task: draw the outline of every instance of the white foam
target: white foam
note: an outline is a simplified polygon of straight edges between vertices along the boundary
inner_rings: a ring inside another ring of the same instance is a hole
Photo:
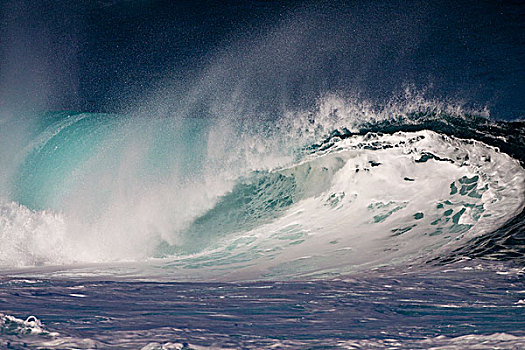
[[[236,243],[234,252],[221,254],[221,248],[178,260],[181,266],[196,259],[212,265],[218,254],[217,264],[222,266],[225,259],[243,254],[249,257],[247,264],[232,263],[230,267],[236,278],[299,278],[307,276],[321,276],[348,272],[356,269],[410,261],[420,258],[432,258],[462,244],[468,239],[494,230],[523,210],[525,194],[525,171],[516,160],[481,142],[462,140],[427,131],[382,135],[368,135],[349,138],[337,143],[323,155],[316,154],[301,164],[276,171],[288,176],[295,176],[299,187],[303,186],[307,194],[306,198],[295,204],[281,217],[271,223],[242,234],[244,245],[235,240],[242,236],[227,239]],[[330,179],[328,187],[319,185],[319,173],[325,174]],[[430,159],[422,161],[422,157],[431,153],[442,160]],[[342,160],[345,166],[333,168]],[[372,150],[370,146],[390,148]],[[290,238],[290,232],[295,232],[295,238]],[[232,243],[225,242],[225,250]]]
[[[65,248],[67,232],[66,225],[62,216],[51,211],[33,211],[21,205],[12,202],[8,203],[0,204],[0,246],[2,250],[0,257],[0,264],[5,266],[18,267],[40,265],[46,263],[60,264],[69,261],[69,257]]]
[[[55,332],[49,332],[45,330],[40,320],[34,316],[30,316],[23,320],[10,315],[5,315],[0,312],[0,334],[27,335],[43,335],[56,336],[59,334]]]

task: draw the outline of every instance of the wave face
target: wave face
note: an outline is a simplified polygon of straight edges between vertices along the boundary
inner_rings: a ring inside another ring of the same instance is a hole
[[[244,122],[194,118],[147,118],[85,113],[45,113],[34,119],[37,123],[4,122],[2,141],[24,140],[15,156],[1,158],[6,165],[1,178],[0,243],[3,253],[0,262],[5,268],[88,263],[143,262],[150,270],[171,273],[181,279],[233,278],[238,279],[287,279],[328,277],[379,266],[451,261],[467,257],[510,259],[523,257],[523,209],[525,205],[525,171],[522,165],[524,124],[497,122],[433,103],[375,110],[332,97],[322,100],[314,111],[295,112],[277,122]]]

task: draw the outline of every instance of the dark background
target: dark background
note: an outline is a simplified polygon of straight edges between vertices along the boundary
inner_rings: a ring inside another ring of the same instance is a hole
[[[235,98],[236,106],[249,104],[266,110],[308,104],[327,93],[342,93],[381,103],[407,88],[423,93],[428,97],[443,100],[462,101],[477,108],[489,107],[494,118],[515,119],[525,116],[525,6],[523,1],[435,1],[430,4],[414,1],[351,1],[343,3],[284,1],[224,1],[218,2],[149,0],[111,1],[43,1],[14,0],[0,2],[0,109],[9,111],[26,110],[71,110],[97,112],[118,112],[140,105],[153,111],[152,105],[160,102],[180,109],[190,98],[229,102]]]

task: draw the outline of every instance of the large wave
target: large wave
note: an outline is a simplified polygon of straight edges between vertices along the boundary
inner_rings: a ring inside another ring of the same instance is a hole
[[[35,118],[5,120],[2,130],[2,161],[0,223],[1,264],[6,268],[31,266],[128,261],[147,261],[182,278],[198,279],[204,276],[234,276],[238,278],[293,278],[333,276],[359,269],[403,263],[420,263],[465,257],[476,250],[483,257],[495,252],[513,258],[512,250],[524,249],[515,235],[524,228],[513,226],[502,234],[501,229],[522,213],[525,202],[525,171],[522,166],[524,126],[521,122],[505,123],[470,114],[461,108],[415,98],[379,109],[363,103],[331,96],[322,99],[314,110],[290,112],[280,119],[263,121],[202,118],[160,118],[65,112],[40,114]],[[501,249],[487,248],[495,234],[508,244]],[[12,151],[15,138],[20,148]]]

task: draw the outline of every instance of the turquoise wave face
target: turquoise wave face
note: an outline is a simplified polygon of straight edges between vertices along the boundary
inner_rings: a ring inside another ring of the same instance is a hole
[[[88,262],[155,261],[146,274],[155,274],[158,267],[183,279],[215,278],[234,279],[273,279],[330,276],[373,266],[433,260],[469,246],[472,242],[495,232],[521,213],[525,202],[525,172],[520,162],[490,145],[504,141],[506,153],[520,154],[522,124],[497,123],[481,118],[438,113],[406,114],[391,119],[370,118],[366,120],[341,118],[332,110],[326,115],[295,116],[289,120],[242,123],[193,118],[149,118],[87,113],[47,113],[39,116],[27,143],[16,156],[15,166],[10,170],[9,191],[2,200],[2,232],[6,232],[0,242],[7,254],[1,264],[11,266],[51,265]]]
[[[281,171],[257,171],[249,176],[236,180],[232,189],[218,198],[213,207],[202,215],[197,217],[183,233],[183,242],[177,246],[171,246],[163,245],[158,251],[163,256],[183,253],[185,254],[199,252],[214,242],[236,233],[248,232],[269,223],[280,217],[291,207],[305,198],[319,195],[328,190],[334,174],[344,166],[344,160],[338,157],[333,159],[329,158],[316,162],[308,162],[289,169],[285,169]]]
[[[11,197],[16,201],[32,209],[40,210],[45,209],[60,209],[60,198],[65,195],[73,184],[75,170],[96,154],[101,151],[102,143],[115,134],[116,123],[109,115],[61,114],[47,115],[43,118],[42,129],[37,137],[25,150],[24,160],[17,173]]]
[[[38,210],[48,209],[63,210],[63,203],[77,191],[81,190],[84,183],[94,176],[105,177],[110,187],[116,185],[120,179],[131,176],[144,185],[148,183],[156,182],[168,177],[176,170],[182,182],[197,174],[202,170],[206,148],[206,128],[209,123],[201,119],[185,119],[174,124],[170,121],[159,119],[131,119],[116,115],[79,113],[49,113],[42,116],[38,130],[33,139],[19,155],[23,160],[13,179],[11,198],[31,209]],[[102,193],[98,205],[104,207],[112,188],[106,188],[106,194]],[[132,168],[125,169],[127,161]],[[93,186],[92,192],[100,190]],[[88,185],[94,185],[92,180]],[[122,174],[123,170],[129,174]]]

